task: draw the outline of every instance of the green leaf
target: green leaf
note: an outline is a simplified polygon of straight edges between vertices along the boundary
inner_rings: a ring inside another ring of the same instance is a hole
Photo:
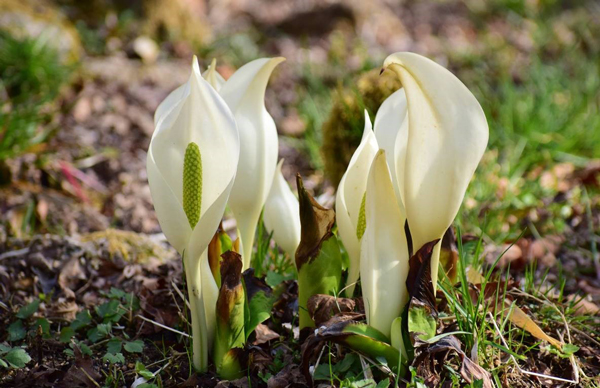
[[[119,307],[120,303],[119,300],[111,299],[110,301],[96,307],[96,313],[102,318],[106,320],[111,318],[115,316],[119,311]]]
[[[81,341],[77,341],[77,345],[79,348],[82,354],[85,355],[92,356],[92,353],[91,348],[82,342]]]
[[[153,373],[146,369],[145,365],[138,361],[136,361],[135,368],[136,373],[140,374],[139,375],[147,380],[151,380],[155,377]]]
[[[112,325],[108,323],[102,323],[104,324],[99,324],[95,327],[87,331],[87,336],[89,340],[95,343],[104,338],[110,333],[112,329]]]
[[[32,359],[29,355],[25,350],[18,348],[13,349],[4,356],[5,361],[13,368],[23,368]]]
[[[275,299],[271,289],[266,283],[254,276],[254,269],[248,269],[243,274],[244,283],[246,298],[245,329],[246,340],[259,324],[267,320],[270,316]]]
[[[119,338],[114,338],[110,339],[107,344],[107,352],[112,354],[116,354],[121,352],[122,344],[122,340]]]
[[[35,327],[37,331],[37,327],[42,327],[42,334],[43,338],[49,338],[50,336],[50,322],[45,318],[39,318],[36,320]]]
[[[0,345],[0,355],[4,354],[12,350],[12,348],[8,346],[1,344]]]
[[[335,212],[331,209],[327,209],[318,204],[314,199],[305,189],[300,175],[297,175],[297,184],[299,195],[301,230],[301,240],[296,252],[295,261],[298,274],[298,283],[299,291],[298,300],[300,321],[299,322],[300,329],[315,326],[307,310],[307,303],[311,296],[318,294],[334,295],[339,289],[342,272],[343,262],[338,241],[332,231],[335,220]]]
[[[381,363],[386,365],[395,373],[399,372],[402,376],[406,367],[406,358],[400,358],[400,352],[389,344],[389,341],[384,334],[373,328],[363,323],[359,323],[351,321],[347,321],[334,324],[328,327],[316,330],[314,335],[310,336],[305,345],[302,356],[302,361],[304,365],[309,365],[310,358],[314,350],[319,348],[321,342],[328,341],[344,345],[373,359],[380,360]]]
[[[134,353],[142,353],[144,348],[144,342],[141,340],[134,340],[136,341],[129,342],[125,342],[124,348],[127,352]]]
[[[436,330],[436,322],[435,318],[431,316],[430,311],[423,307],[412,307],[409,309],[408,320],[408,326],[411,333],[417,334],[422,341],[426,341],[435,336]]]
[[[65,343],[69,343],[71,339],[75,336],[75,331],[72,327],[68,326],[62,328],[60,333],[59,340],[60,342]]]
[[[390,384],[390,382],[389,378],[387,378],[381,381],[377,384],[376,388],[388,388]]]
[[[138,298],[132,293],[127,293],[124,297],[125,303],[124,307],[127,309],[131,309],[133,311],[139,310],[140,308],[140,303],[139,298]]]
[[[124,298],[127,294],[126,292],[115,287],[111,287],[111,289],[108,295],[110,298],[119,299]]]
[[[566,343],[562,346],[562,349],[563,353],[569,356],[577,352],[580,348],[574,344]]]
[[[71,323],[70,327],[75,331],[77,331],[82,328],[90,324],[92,320],[91,314],[90,314],[89,310],[84,310],[76,314],[76,319]]]
[[[270,270],[266,273],[265,283],[271,287],[275,287],[283,282],[287,280],[291,280],[294,278],[294,274],[291,273],[287,274],[283,274]]]
[[[123,364],[125,361],[123,354],[121,353],[114,354],[110,353],[106,353],[103,357],[103,361],[106,361],[112,364],[119,363]]]
[[[8,368],[8,365],[4,360],[0,359],[0,367],[7,368]]]
[[[18,320],[14,322],[8,327],[9,338],[8,336],[8,341],[12,342],[20,340],[26,337],[26,330],[21,320]]]
[[[25,306],[21,307],[19,311],[17,312],[16,317],[22,319],[26,319],[33,315],[38,309],[40,304],[40,300],[39,299],[35,299],[35,300]]]

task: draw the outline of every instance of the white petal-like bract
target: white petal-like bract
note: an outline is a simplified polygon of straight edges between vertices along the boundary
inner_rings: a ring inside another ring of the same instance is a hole
[[[488,141],[488,126],[484,112],[475,97],[459,79],[448,70],[431,60],[413,53],[400,52],[391,55],[384,61],[384,67],[396,72],[405,90],[408,109],[408,138],[406,144],[406,156],[396,163],[396,173],[404,171],[402,187],[403,199],[415,251],[428,242],[441,238],[456,216],[465,194],[466,189],[483,154]],[[433,252],[432,261],[432,273],[434,288],[436,285],[439,256],[439,243]]]
[[[392,322],[399,316],[408,300],[408,295],[406,284],[409,266],[408,248],[404,229],[405,217],[398,205],[384,150],[379,150],[370,169],[367,183],[365,207],[366,227],[364,235],[361,241],[361,251],[360,272],[363,297],[368,324],[390,337]]]
[[[365,125],[361,142],[351,158],[347,169],[339,184],[336,199],[335,209],[339,235],[349,256],[348,278],[346,291],[347,295],[351,297],[354,290],[354,284],[358,279],[360,270],[360,240],[357,232],[362,201],[365,194],[367,183],[367,178],[373,159],[379,148],[372,127],[368,114],[365,109]]]
[[[299,203],[282,174],[281,169],[283,162],[282,158],[277,166],[270,192],[264,207],[263,220],[265,227],[269,233],[273,232],[273,239],[292,259],[300,241],[301,230],[300,226]]]

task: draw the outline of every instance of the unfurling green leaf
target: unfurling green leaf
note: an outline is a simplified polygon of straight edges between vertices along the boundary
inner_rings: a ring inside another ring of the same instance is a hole
[[[189,223],[192,229],[195,227],[199,220],[201,212],[202,186],[202,161],[199,147],[196,143],[190,142],[186,149],[184,158],[183,179],[183,207]]]
[[[250,268],[243,272],[243,278],[246,297],[245,324],[245,339],[246,341],[259,324],[267,320],[270,316],[273,305],[276,299],[273,294],[271,288],[262,280],[254,276],[254,269]]]
[[[440,263],[451,285],[457,282],[458,250],[455,236],[452,226],[445,233],[441,242],[440,257]]]
[[[406,367],[406,360],[401,360],[399,350],[390,345],[389,340],[384,334],[370,326],[352,321],[347,321],[334,324],[326,328],[317,330],[315,334],[311,335],[308,339],[302,355],[303,373],[310,383],[310,375],[309,371],[310,359],[314,354],[315,350],[320,349],[319,344],[324,341],[329,341],[344,345],[373,359],[382,359],[392,372],[403,375]]]
[[[220,271],[221,255],[226,252],[230,250],[236,250],[231,248],[233,245],[231,239],[228,235],[224,230],[222,224],[220,224],[218,229],[208,246],[208,255],[209,265],[214,278],[216,282],[219,289],[221,285],[221,275]]]
[[[314,327],[314,323],[310,317],[307,308],[308,299],[314,294],[325,294],[332,295],[339,290],[343,263],[339,245],[337,239],[331,231],[335,222],[335,212],[331,209],[327,209],[318,204],[314,199],[305,189],[300,174],[297,179],[300,207],[301,233],[301,240],[295,255],[295,261],[298,273],[299,294],[298,298],[300,322],[300,329],[308,327]]]
[[[216,335],[214,349],[214,356],[217,372],[222,377],[224,377],[223,373],[228,373],[227,379],[237,376],[236,378],[243,376],[243,371],[238,368],[238,374],[235,374],[229,359],[226,357],[232,348],[238,348],[243,347],[245,341],[244,328],[244,308],[245,302],[244,289],[241,280],[242,262],[241,255],[232,251],[228,251],[222,255],[221,272],[221,279],[222,281],[216,306]]]

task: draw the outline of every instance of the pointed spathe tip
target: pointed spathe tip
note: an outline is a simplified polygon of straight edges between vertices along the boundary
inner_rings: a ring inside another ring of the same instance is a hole
[[[192,62],[192,67],[193,73],[200,74],[200,70],[198,58],[196,55],[193,55]]]

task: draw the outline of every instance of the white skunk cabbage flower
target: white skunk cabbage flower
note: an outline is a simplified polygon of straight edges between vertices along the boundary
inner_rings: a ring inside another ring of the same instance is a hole
[[[281,172],[282,165],[284,160],[282,158],[277,166],[270,192],[265,204],[263,215],[263,221],[266,229],[269,233],[273,233],[273,239],[289,256],[293,258],[300,241],[301,233],[301,228],[299,210],[299,201],[293,193]]]
[[[379,148],[367,111],[365,109],[365,125],[361,142],[351,158],[348,167],[339,184],[336,196],[335,208],[339,235],[349,256],[349,263],[346,295],[351,298],[360,272],[360,240],[364,232],[364,218],[360,217],[367,185],[367,179],[372,162]]]
[[[382,104],[377,112],[374,124],[374,128],[375,136],[380,147],[386,151],[386,156],[398,202],[403,213],[405,213],[402,197],[403,188],[400,187],[404,180],[404,167],[402,163],[396,170],[396,158],[406,154],[406,147],[408,135],[407,101],[405,91],[401,88],[389,96]],[[399,158],[400,163],[404,161],[404,158]]]
[[[218,290],[207,261],[207,247],[222,218],[235,178],[240,149],[240,144],[234,116],[225,102],[211,86],[202,78],[196,57],[193,58],[191,75],[187,83],[173,91],[159,106],[155,114],[155,128],[147,154],[147,171],[149,184],[158,220],[167,239],[183,257],[184,261],[192,314],[193,366],[200,371],[206,370],[208,363],[208,349],[212,349],[212,340],[214,335],[215,311]]]
[[[405,217],[398,204],[392,180],[386,160],[386,154],[384,150],[378,150],[369,172],[366,190],[365,210],[366,228],[361,241],[361,252],[360,271],[362,291],[366,314],[368,324],[390,337],[393,321],[401,315],[402,310],[408,301],[408,294],[406,283],[409,267],[409,257],[406,236],[404,231]]]
[[[270,190],[277,162],[278,148],[278,136],[274,121],[265,108],[264,99],[266,87],[271,74],[275,67],[286,59],[280,57],[257,59],[241,67],[229,78],[221,88],[219,92],[233,113],[236,121],[239,133],[241,148],[235,183],[229,199],[229,205],[233,212],[236,219],[241,246],[244,269],[248,268],[250,264],[253,242],[258,221],[263,207]]]
[[[212,62],[206,71],[202,75],[204,79],[208,81],[208,82],[216,91],[220,91],[221,87],[225,84],[225,80],[216,70],[216,59],[213,58]]]
[[[384,67],[393,71],[398,75],[406,95],[408,135],[406,141],[405,153],[400,152],[396,143],[395,167],[415,251],[419,249],[426,243],[442,237],[453,221],[458,211],[470,181],[487,145],[489,132],[485,114],[475,97],[459,79],[448,70],[429,59],[413,53],[400,52],[388,56],[384,62]],[[437,244],[433,252],[431,266],[433,284],[436,289],[439,260],[440,244]]]

